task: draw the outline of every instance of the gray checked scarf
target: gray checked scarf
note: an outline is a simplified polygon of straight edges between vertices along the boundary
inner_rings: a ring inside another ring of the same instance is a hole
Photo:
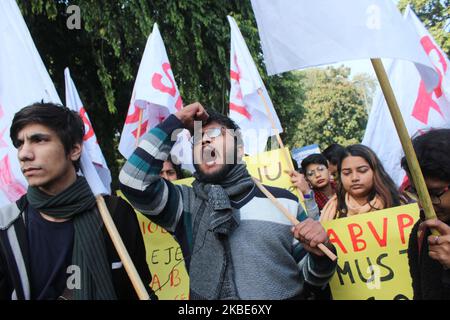
[[[254,184],[244,164],[238,164],[233,167],[222,181],[217,184],[205,183],[196,179],[193,184],[194,192],[196,196],[193,205],[194,210],[193,233],[193,248],[190,266],[190,293],[191,299],[239,299],[234,280],[234,272],[229,243],[229,236],[239,225],[239,218],[234,215],[229,199],[238,199],[250,191]]]

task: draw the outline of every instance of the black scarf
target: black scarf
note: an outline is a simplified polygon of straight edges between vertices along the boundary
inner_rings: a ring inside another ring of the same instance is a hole
[[[112,300],[116,299],[116,295],[112,281],[112,276],[106,253],[102,227],[102,222],[96,209],[96,203],[95,198],[89,186],[84,177],[78,177],[74,184],[55,196],[51,196],[34,187],[28,187],[27,198],[31,206],[37,210],[53,218],[66,219],[73,219],[74,229],[74,238],[72,264],[80,268],[81,284],[81,288],[73,290],[74,299],[79,300]]]
[[[217,182],[217,184],[205,183],[196,179],[192,185],[196,196],[194,206],[196,212],[193,227],[194,241],[190,267],[191,299],[239,299],[234,282],[234,273],[229,244],[229,234],[238,227],[240,220],[234,215],[229,199],[236,199],[250,191],[254,184],[244,164],[238,164],[231,169],[223,180]]]

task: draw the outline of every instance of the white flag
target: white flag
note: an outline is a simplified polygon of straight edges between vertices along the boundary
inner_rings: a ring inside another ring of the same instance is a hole
[[[389,78],[410,136],[418,135],[432,128],[450,128],[450,101],[448,91],[450,80],[450,62],[412,10],[408,7],[405,13],[405,20],[415,26],[416,32],[421,36],[416,45],[416,51],[420,50],[428,55],[439,75],[439,83],[434,87],[432,92],[427,92],[424,82],[412,63],[401,60],[394,60],[388,70]],[[401,169],[400,161],[404,153],[383,95],[379,90],[374,100],[364,138],[362,143],[373,149],[379,157],[388,173],[393,178],[397,185],[401,185],[406,173]]]
[[[58,95],[34,44],[17,4],[14,0],[1,0],[0,5],[0,206],[16,201],[21,196],[26,193],[27,183],[21,172],[19,163],[17,159],[17,151],[14,147],[9,137],[9,131],[14,114],[22,108],[33,103],[42,101],[60,103]]]
[[[149,130],[163,121],[171,114],[175,113],[183,107],[182,100],[172,72],[171,67],[162,38],[157,25],[155,22],[152,32],[147,41],[141,62],[135,82],[133,92],[121,137],[119,146],[119,150],[124,157],[128,159],[131,154],[137,146],[137,140]],[[190,134],[186,129],[178,135],[178,142],[173,148],[172,153],[180,162],[192,164],[192,150],[189,141]],[[142,112],[141,128],[139,137],[138,132],[140,112]]]
[[[266,110],[263,100],[258,93],[260,89],[269,107],[274,122],[279,133],[283,131],[279,120],[270,98],[241,33],[235,21],[232,17],[228,16],[231,32],[230,73],[231,88],[230,91],[230,118],[234,120],[241,128],[243,134],[245,154],[254,155],[264,151],[269,137],[275,134],[272,124]]]
[[[67,67],[64,72],[65,78],[65,84],[66,106],[72,110],[78,112],[83,120],[85,127],[85,135],[83,139],[83,150],[81,160],[81,166],[83,174],[88,181],[94,194],[111,194],[111,174],[97,140],[92,124],[82,103],[77,90],[73,81],[71,78],[69,69]]]
[[[338,1],[320,0],[252,0],[252,5],[256,18],[266,65],[269,75],[280,73],[292,70],[350,60],[354,60],[366,58],[392,58],[408,60],[415,62],[429,90],[436,85],[437,75],[423,51],[416,51],[418,37],[409,24],[404,21],[392,0],[342,0]]]

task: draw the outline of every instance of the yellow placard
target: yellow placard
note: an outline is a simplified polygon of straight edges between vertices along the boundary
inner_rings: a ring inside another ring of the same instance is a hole
[[[295,194],[300,199],[304,198],[299,196],[298,190],[292,185],[289,175],[284,172],[290,168],[282,149],[275,149],[277,150],[267,151],[254,156],[247,156],[242,159],[247,164],[247,168],[251,176],[252,176],[260,180],[262,184],[286,189]],[[286,148],[287,154],[289,154],[289,150]]]
[[[188,300],[189,296],[189,278],[184,264],[182,251],[179,245],[174,239],[170,233],[158,225],[152,222],[142,214],[135,210],[143,237],[146,250],[147,263],[152,273],[152,281],[150,285],[161,300]],[[126,200],[122,193],[118,190],[117,194]]]
[[[413,296],[411,279],[409,270],[407,252],[409,236],[412,228],[419,217],[419,209],[416,203],[335,220],[323,223],[331,241],[337,249],[338,257],[338,265],[337,270],[330,283],[333,299],[338,300],[364,300],[368,299],[383,300],[411,300]]]
[[[191,186],[193,182],[195,179],[192,177],[188,177],[190,178],[186,178],[173,181],[171,182],[177,185],[184,185]]]

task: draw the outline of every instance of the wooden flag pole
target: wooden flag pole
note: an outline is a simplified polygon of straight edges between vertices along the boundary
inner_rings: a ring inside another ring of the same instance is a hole
[[[142,128],[143,110],[142,108],[139,108],[139,116],[137,132],[135,146],[136,147],[138,146],[139,140],[141,133]]]
[[[255,178],[252,178],[255,183],[257,186],[271,201],[285,216],[293,225],[296,225],[300,223],[297,219],[290,214],[290,213],[266,188],[262,185],[260,181]],[[319,242],[318,247],[327,257],[328,257],[333,261],[337,260],[337,256],[323,244]]]
[[[267,102],[263,94],[262,89],[258,89],[258,93],[263,102],[264,105],[268,116],[272,126],[275,132],[277,140],[281,148],[286,161],[288,164],[289,168],[291,171],[295,171],[291,158],[291,157],[288,153],[282,141],[275,123],[275,121],[273,117]],[[297,188],[299,195],[301,198],[301,200],[304,200],[303,194],[299,188]]]
[[[127,273],[140,300],[150,300],[149,295],[134,265],[124,244],[116,227],[114,223],[104,200],[103,196],[99,195],[100,196],[96,196],[96,200],[102,219],[109,234],[122,262]]]
[[[425,216],[427,220],[436,218],[436,216],[425,182],[424,178],[415,153],[414,149],[405,124],[398,105],[387,75],[383,65],[381,59],[377,58],[371,60],[374,69],[388,106],[398,134],[403,148],[414,185],[417,191],[420,202],[424,210]],[[439,235],[438,230],[432,230],[432,235]]]

